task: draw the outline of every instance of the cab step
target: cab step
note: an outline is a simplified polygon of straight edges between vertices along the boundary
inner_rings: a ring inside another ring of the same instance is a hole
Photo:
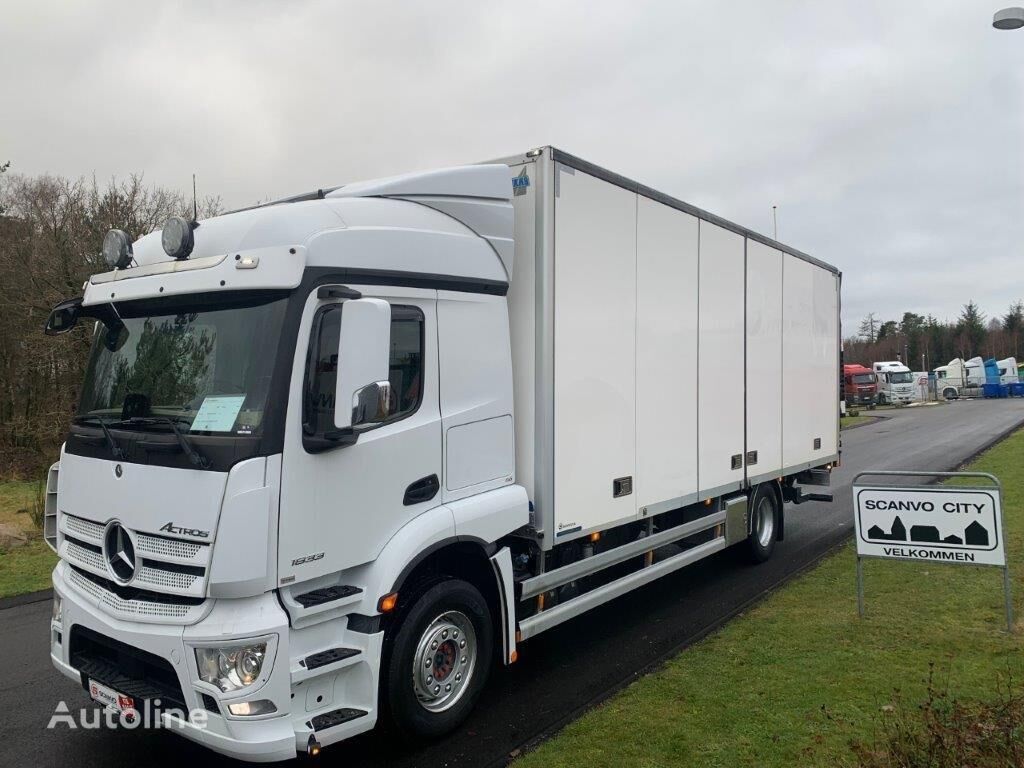
[[[328,729],[336,727],[367,715],[367,711],[351,708],[340,708],[313,717],[307,724],[315,733],[319,733]]]
[[[304,608],[310,608],[357,595],[362,593],[362,589],[351,585],[335,585],[312,590],[308,592],[294,596],[294,600]]]
[[[300,666],[304,666],[308,670],[312,670],[344,660],[362,653],[359,649],[349,648],[332,648],[327,650],[316,653],[306,657],[299,662]]]

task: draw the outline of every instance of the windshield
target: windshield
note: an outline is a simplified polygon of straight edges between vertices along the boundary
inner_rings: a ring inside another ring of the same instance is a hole
[[[875,379],[874,374],[854,374],[852,379],[855,384],[867,384],[874,383]]]
[[[124,327],[98,323],[78,409],[78,420],[101,418],[106,423],[152,418],[173,419],[183,432],[251,435],[261,429],[286,302],[281,292],[254,294],[190,296],[188,303],[166,299],[115,305]]]
[[[911,372],[894,372],[889,374],[889,379],[890,383],[902,384],[907,383],[912,383],[913,379]]]

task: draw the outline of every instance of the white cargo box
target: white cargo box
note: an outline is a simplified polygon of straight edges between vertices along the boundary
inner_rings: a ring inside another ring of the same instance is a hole
[[[514,175],[515,259],[509,298],[514,380],[517,481],[528,489],[545,548],[586,534],[837,460],[839,435],[839,273],[834,267],[551,147],[505,160]]]

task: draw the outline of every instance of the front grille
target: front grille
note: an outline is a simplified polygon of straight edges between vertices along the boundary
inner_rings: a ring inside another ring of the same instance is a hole
[[[65,525],[67,532],[86,540],[90,539],[101,542],[104,528],[102,525],[73,516],[69,515],[65,515]]]
[[[181,686],[176,673],[167,660],[79,625],[73,625],[70,632],[69,656],[71,665],[81,673],[83,686],[88,690],[88,679],[94,680],[138,700],[159,701],[162,708],[186,709]]]
[[[110,612],[135,617],[144,617],[154,619],[184,619],[190,615],[196,607],[203,604],[204,599],[183,597],[129,587],[121,587],[112,581],[72,566],[67,572],[69,580],[75,587],[94,598]]]
[[[160,535],[130,531],[135,548],[137,570],[131,584],[141,589],[170,593],[184,597],[199,598],[204,597],[206,575],[212,549],[210,544],[171,538]],[[80,571],[86,571],[95,576],[106,577],[109,571],[102,551],[106,526],[94,521],[63,513],[60,520],[60,527],[64,534],[64,540],[58,553]]]
[[[169,557],[181,560],[193,560],[206,545],[192,542],[172,539],[145,534],[138,534],[136,538],[136,549],[139,554],[150,555],[158,557]]]

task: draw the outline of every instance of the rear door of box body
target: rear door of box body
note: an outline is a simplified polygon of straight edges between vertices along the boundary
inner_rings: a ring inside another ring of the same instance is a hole
[[[636,405],[636,194],[587,174],[560,166],[556,168],[554,255],[554,445],[555,467],[554,498],[554,542],[636,516],[635,495],[631,490],[635,473]]]

